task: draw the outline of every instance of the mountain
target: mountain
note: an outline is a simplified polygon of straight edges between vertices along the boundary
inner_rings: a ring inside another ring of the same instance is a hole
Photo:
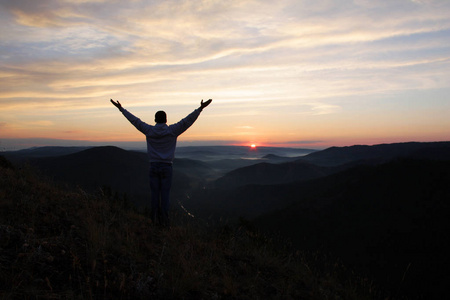
[[[437,142],[433,143],[408,143],[367,146],[335,147],[309,154],[290,162],[284,162],[276,157],[281,154],[249,157],[238,159],[237,152],[251,150],[230,148],[232,160],[237,165],[249,161],[253,164],[229,172],[222,177],[217,179],[227,166],[217,167],[216,162],[226,163],[226,156],[217,155],[204,161],[192,160],[196,155],[195,151],[174,161],[174,181],[171,202],[181,201],[183,206],[198,219],[236,220],[243,216],[264,232],[271,232],[277,238],[289,238],[295,249],[303,249],[310,253],[325,254],[335,261],[341,261],[352,269],[367,275],[366,283],[375,278],[374,284],[388,289],[392,298],[406,295],[412,299],[444,299],[446,295],[450,262],[446,255],[450,250],[447,245],[450,235],[450,186],[450,142]],[[142,204],[148,202],[148,165],[145,153],[129,151],[114,147],[96,147],[66,155],[32,158],[30,162],[54,178],[94,189],[106,185],[127,194],[134,203]]]
[[[450,245],[448,241],[450,237],[450,161],[408,160],[397,160],[378,166],[359,166],[337,174],[307,182],[274,187],[273,190],[278,190],[277,201],[285,204],[287,198],[296,198],[290,205],[260,216],[253,222],[263,230],[290,238],[295,247],[328,253],[339,259],[359,272],[367,274],[390,291],[408,295],[412,299],[423,297],[423,299],[443,299],[447,292]]]
[[[235,220],[241,217],[252,220],[253,224],[263,232],[270,232],[277,238],[288,238],[295,249],[301,249],[314,253],[326,253],[332,260],[341,261],[350,268],[374,280],[374,285],[387,289],[392,296],[407,295],[409,299],[446,299],[450,248],[448,241],[450,237],[450,161],[440,161],[409,159],[398,159],[384,164],[376,165],[360,165],[338,173],[316,179],[276,185],[248,185],[232,189],[205,189],[191,196],[183,205],[197,217],[218,219],[223,218]]]
[[[13,162],[20,162],[31,158],[48,157],[53,157],[67,155],[82,151],[92,147],[69,147],[49,146],[44,147],[35,147],[14,151],[9,151],[1,153],[4,156],[9,160]]]
[[[251,184],[265,185],[270,184],[278,184],[321,177],[329,174],[334,171],[332,168],[320,167],[309,163],[301,162],[292,162],[288,163],[275,164],[267,163],[260,163],[234,170],[228,173],[214,182],[214,186],[222,189],[226,188],[230,189]]]
[[[235,170],[218,179],[215,187],[204,189],[193,194],[183,205],[195,215],[200,218],[237,220],[240,216],[250,220],[263,232],[272,232],[274,237],[290,238],[294,248],[307,250],[313,253],[324,253],[372,279],[374,283],[388,290],[392,297],[407,295],[408,299],[447,299],[447,271],[450,267],[449,253],[450,225],[450,148],[448,142],[436,143],[413,143],[335,148],[313,153],[295,162],[314,161],[319,164],[338,166],[329,173],[316,173],[317,177],[279,184],[274,184],[288,177],[289,167],[293,167],[294,163],[278,164],[258,164]],[[310,164],[311,170],[321,170],[320,166]],[[291,174],[300,174],[303,170],[297,170]]]
[[[427,159],[450,159],[450,143],[405,143],[401,144],[396,144],[368,146],[356,146],[339,148],[335,147],[309,154],[301,158],[280,157],[276,155],[270,154],[246,164],[240,161],[234,163],[230,160],[222,162],[236,168],[225,174],[220,178],[215,181],[213,186],[222,189],[231,189],[249,184],[257,184],[262,185],[287,183],[299,180],[304,180],[316,178],[324,176],[353,167],[360,164],[379,164],[399,157],[403,157]],[[216,162],[210,164],[214,166]]]
[[[145,153],[128,151],[112,146],[104,146],[102,147],[94,147],[71,154],[53,157],[34,158],[29,160],[30,164],[37,167],[44,174],[60,182],[68,183],[72,185],[77,185],[91,191],[106,186],[113,189],[118,192],[132,196],[132,201],[139,206],[143,204],[149,198],[150,192],[148,181],[145,176],[148,174],[148,165],[147,158]]]
[[[312,153],[292,162],[277,164],[259,163],[233,170],[216,180],[206,189],[200,190],[192,194],[189,201],[184,202],[186,208],[199,216],[212,217],[223,217],[235,219],[240,216],[250,218],[255,217],[270,210],[283,208],[283,206],[294,202],[298,190],[305,185],[302,181],[318,178],[361,165],[377,165],[397,157],[405,157],[435,160],[442,158],[450,158],[450,142],[438,142],[436,143],[410,143],[332,148]],[[289,185],[296,180],[295,186]],[[312,161],[319,164],[310,163]]]
[[[450,142],[429,142],[425,143],[413,142],[407,143],[382,144],[370,146],[364,145],[357,145],[346,147],[333,147],[320,151],[309,154],[300,159],[317,165],[326,166],[334,166],[346,164],[359,161],[371,161],[377,163],[386,162],[398,157],[424,158],[431,159],[450,159]]]
[[[225,159],[259,159],[267,155],[276,155],[282,157],[300,157],[313,152],[318,151],[313,149],[292,148],[278,147],[259,147],[253,148],[246,146],[191,146],[187,147],[178,147],[176,150],[176,157],[181,158],[188,158],[205,161],[211,161]]]
[[[299,157],[288,157],[268,154],[262,157],[246,158],[226,158],[215,160],[207,160],[208,165],[217,171],[216,176],[222,176],[236,169],[237,169],[254,165],[261,163],[271,163],[276,164],[295,161],[299,159]]]
[[[208,182],[217,177],[217,171],[213,168],[207,163],[200,161],[189,159],[175,158],[173,162],[174,178],[174,183],[173,184],[175,188],[180,187],[185,187],[184,191],[205,186]]]
[[[147,154],[143,152],[129,151],[111,146],[103,146],[90,148],[70,154],[52,157],[48,155],[44,157],[33,157],[28,159],[28,163],[36,167],[44,174],[60,182],[68,183],[72,185],[77,185],[90,191],[104,187],[128,196],[133,204],[141,207],[149,204],[150,192],[148,174],[149,166]],[[185,196],[186,191],[203,183],[212,171],[207,165],[201,162],[185,159],[175,159],[174,164],[174,170],[172,190],[172,197],[174,201]]]
[[[136,205],[141,206],[147,204],[150,194],[148,182],[148,165],[146,153],[137,151],[127,151],[117,147],[109,146],[99,147],[43,147],[26,149],[18,151],[4,153],[7,158],[17,163],[26,162],[39,168],[44,174],[60,181],[92,190],[101,187],[108,187],[118,192],[127,194]],[[263,161],[279,161],[299,159],[297,157],[286,157],[267,155],[263,157],[258,157],[269,151],[280,154],[294,154],[309,153],[314,150],[282,148],[263,148],[258,150],[253,150],[248,147],[222,146],[214,146],[210,147],[182,147],[177,150],[177,155],[183,157],[174,159],[174,176],[171,194],[174,203],[184,199],[190,190],[205,186],[225,173],[238,167],[251,165]],[[202,157],[206,155],[217,160],[198,161],[187,157]],[[239,157],[243,155],[247,158],[222,159],[222,157]]]
[[[298,160],[298,157],[289,157],[281,156],[273,154],[268,154],[264,156],[263,155],[262,160],[272,163],[280,163],[289,162],[293,161]]]

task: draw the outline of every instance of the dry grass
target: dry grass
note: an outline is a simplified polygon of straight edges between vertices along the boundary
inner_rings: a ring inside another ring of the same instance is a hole
[[[335,275],[320,275],[311,269],[301,252],[294,254],[280,250],[272,242],[243,223],[238,226],[214,228],[191,221],[166,229],[156,228],[147,217],[130,208],[127,202],[107,189],[101,189],[95,194],[87,194],[81,189],[73,190],[57,187],[50,181],[42,178],[29,169],[14,170],[8,167],[0,167],[0,281],[0,298],[8,299],[269,299],[369,299],[370,291],[360,292],[360,285],[339,281]]]

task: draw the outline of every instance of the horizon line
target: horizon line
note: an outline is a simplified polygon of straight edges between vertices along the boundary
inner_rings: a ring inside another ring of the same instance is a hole
[[[16,151],[26,149],[44,147],[90,147],[113,146],[125,149],[146,149],[146,144],[145,140],[139,141],[101,141],[79,140],[72,140],[45,138],[0,138],[0,152]],[[417,141],[411,140],[370,143],[350,143],[346,145],[334,145],[326,143],[323,141],[310,141],[262,143],[254,143],[248,142],[219,140],[217,141],[178,141],[177,148],[186,147],[208,147],[219,146],[252,147],[253,144],[258,148],[289,148],[298,149],[321,150],[328,148],[335,147],[366,146],[370,146],[388,144],[415,143],[449,142],[444,140],[436,141]],[[326,144],[317,145],[322,142]]]

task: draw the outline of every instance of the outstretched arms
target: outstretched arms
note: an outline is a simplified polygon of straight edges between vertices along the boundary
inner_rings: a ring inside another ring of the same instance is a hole
[[[201,103],[201,104],[199,108],[202,109],[208,106],[212,101],[212,99],[210,99],[205,102],[204,103],[202,98]],[[120,110],[122,107],[119,101],[115,101],[112,99],[110,99],[111,103],[115,106]]]
[[[213,101],[210,99],[206,101],[201,100],[200,107],[194,111],[186,117],[177,123],[169,126],[172,128],[174,134],[177,136],[181,134],[191,126],[196,120],[199,115],[203,109],[209,105]],[[147,135],[150,130],[151,130],[152,126],[147,124],[148,123],[143,122],[138,118],[123,108],[119,101],[115,101],[112,99],[109,101],[122,112],[122,113],[138,130]]]

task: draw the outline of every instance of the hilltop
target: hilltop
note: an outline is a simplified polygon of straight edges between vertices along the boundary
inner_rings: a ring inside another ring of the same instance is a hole
[[[306,260],[306,256],[299,251],[292,253],[275,246],[270,240],[253,229],[244,222],[235,227],[223,226],[213,228],[199,222],[178,217],[170,229],[156,228],[146,216],[135,211],[126,199],[108,189],[99,189],[92,194],[80,189],[64,188],[27,168],[16,169],[2,157],[0,167],[0,217],[0,264],[0,296],[4,299],[199,299],[256,299],[261,298],[328,299],[332,298],[355,299],[371,299],[375,294],[351,277],[339,279],[337,267],[332,265],[323,272],[318,269],[315,262]]]

